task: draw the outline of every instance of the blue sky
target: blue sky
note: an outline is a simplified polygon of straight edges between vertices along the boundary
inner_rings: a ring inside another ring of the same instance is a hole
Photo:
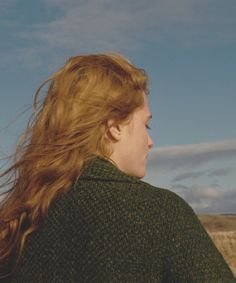
[[[0,86],[0,155],[9,154],[14,147],[17,139],[25,127],[32,110],[33,95],[38,85],[65,62],[67,58],[76,54],[115,51],[124,54],[136,65],[143,68],[148,72],[150,81],[150,92],[149,103],[153,116],[150,133],[154,141],[155,145],[149,156],[149,164],[145,180],[155,185],[167,188],[182,196],[199,213],[236,213],[236,131],[235,127],[236,115],[235,107],[236,103],[236,16],[236,0],[150,0],[144,1],[86,0],[9,0],[0,2]],[[18,116],[27,108],[24,115]]]

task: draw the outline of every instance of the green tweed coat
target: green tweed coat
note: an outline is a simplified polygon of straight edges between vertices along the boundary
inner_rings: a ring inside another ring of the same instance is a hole
[[[17,269],[9,279],[0,282],[44,283],[87,282],[156,282],[225,283],[236,282],[229,268],[209,237],[190,206],[184,200],[174,193],[168,190],[154,187],[134,177],[129,176],[119,170],[110,162],[100,157],[96,157],[84,166],[81,176],[68,193],[55,202],[50,208],[46,222],[39,230],[30,235],[27,239],[23,254]]]

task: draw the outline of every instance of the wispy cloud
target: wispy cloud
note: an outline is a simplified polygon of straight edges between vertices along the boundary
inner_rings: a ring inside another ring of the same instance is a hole
[[[33,23],[29,26],[22,25],[20,30],[15,34],[15,38],[22,39],[30,42],[30,52],[27,52],[27,48],[19,51],[26,65],[32,63],[32,52],[34,52],[37,58],[44,59],[45,54],[59,53],[65,51],[69,53],[94,52],[109,50],[114,50],[122,52],[129,52],[135,50],[139,50],[148,43],[154,44],[168,40],[181,45],[198,44],[209,42],[228,42],[236,39],[236,19],[234,13],[236,6],[236,2],[231,0],[224,4],[219,0],[201,0],[197,1],[191,0],[161,0],[157,1],[153,0],[144,1],[138,0],[134,2],[130,0],[126,1],[104,0],[81,1],[69,0],[44,0],[42,3],[52,10],[59,11],[52,19],[45,22],[37,23]],[[19,23],[15,22],[16,28],[18,28]],[[6,54],[10,58],[9,50]],[[10,30],[14,35],[14,30]],[[14,52],[19,48],[15,48]]]
[[[173,146],[166,147],[153,149],[150,154],[149,161],[149,166],[157,169],[163,172],[172,170],[183,169],[187,169],[196,168],[213,161],[220,161],[234,159],[236,158],[236,140],[223,140],[225,141],[220,141],[208,143],[196,144],[185,145]]]
[[[172,182],[178,182],[186,180],[195,180],[205,176],[210,177],[224,177],[232,175],[234,171],[234,168],[228,166],[228,167],[216,169],[207,169],[200,171],[193,171],[177,174],[172,180]]]
[[[225,167],[227,168],[223,168],[212,170],[208,175],[208,176],[213,177],[221,177],[228,176],[232,174],[233,174],[234,171],[232,167]]]
[[[220,5],[220,1],[214,1],[214,8],[212,8],[212,1],[175,0],[161,0],[157,1],[151,0],[145,1],[137,0],[134,5],[133,1],[109,1],[105,0],[81,1],[63,1],[47,0],[45,3],[56,6],[63,11],[63,15],[51,22],[37,26],[31,36],[41,40],[52,46],[58,46],[58,44],[65,48],[70,48],[74,50],[76,48],[88,48],[91,44],[97,46],[98,49],[103,48],[123,48],[133,49],[144,40],[148,40],[154,42],[165,39],[169,37],[183,43],[186,39],[189,44],[189,40],[196,41],[213,40],[230,40],[230,34],[233,40],[236,36],[235,28],[236,22],[232,8],[236,6],[234,0],[223,7],[216,7]]]
[[[16,4],[16,0],[10,0],[6,1],[0,1],[0,14],[2,15],[8,10],[15,4]]]
[[[173,181],[171,182],[178,182],[184,180],[190,180],[188,179],[192,180],[196,179],[202,176],[206,173],[205,171],[202,171],[198,172],[188,172],[180,174],[179,174],[171,180]]]
[[[227,188],[222,189],[219,185],[204,186],[198,185],[188,186],[190,187],[179,184],[170,188],[177,193],[185,199],[192,207],[197,213],[236,213],[235,201],[236,199],[236,188],[227,189]]]
[[[155,149],[150,153],[149,160],[148,174],[146,180],[156,186],[162,186],[171,190],[183,197],[193,208],[198,213],[236,213],[236,187],[227,186],[227,182],[222,181],[222,177],[233,178],[235,172],[233,165],[229,165],[229,162],[236,162],[236,139],[233,140],[226,140],[208,143],[172,146]]]
[[[71,5],[69,9],[66,2],[65,9],[61,8],[63,11],[63,15],[50,22],[36,25],[34,30],[26,33],[23,31],[20,36],[33,38],[52,48],[58,48],[58,47],[75,51],[81,50],[84,52],[88,52],[92,50],[110,49],[119,48],[131,50],[136,47],[137,40],[134,39],[138,36],[137,31],[142,27],[143,19],[143,13],[142,9],[131,12],[127,5],[123,6],[117,1],[112,2],[101,0],[85,2],[79,1],[78,0],[77,5]],[[51,0],[49,4],[53,4]],[[59,3],[60,7],[63,3]]]

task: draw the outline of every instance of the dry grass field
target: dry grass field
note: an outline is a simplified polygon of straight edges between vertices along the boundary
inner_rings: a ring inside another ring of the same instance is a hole
[[[236,215],[198,215],[198,217],[217,247],[221,253],[236,277]]]

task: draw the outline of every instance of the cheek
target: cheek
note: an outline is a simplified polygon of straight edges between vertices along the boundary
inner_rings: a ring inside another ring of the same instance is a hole
[[[145,141],[148,145],[149,137],[149,133],[147,129],[146,128],[145,126]]]

